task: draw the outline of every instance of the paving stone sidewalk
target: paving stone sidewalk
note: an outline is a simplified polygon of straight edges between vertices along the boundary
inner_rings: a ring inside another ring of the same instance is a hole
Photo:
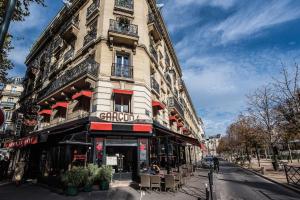
[[[17,187],[15,185],[11,184],[0,186],[0,200],[30,200],[34,199],[45,200],[70,200],[68,199],[77,200],[131,200],[183,200],[195,200],[199,199],[204,200],[205,198],[205,185],[208,181],[207,175],[208,171],[204,169],[198,169],[192,177],[188,180],[186,185],[176,193],[171,192],[147,191],[145,193],[142,197],[140,191],[131,187],[125,187],[113,188],[108,191],[95,191],[87,193],[80,192],[78,196],[74,197],[70,197],[52,192],[48,189],[37,185],[28,183]]]

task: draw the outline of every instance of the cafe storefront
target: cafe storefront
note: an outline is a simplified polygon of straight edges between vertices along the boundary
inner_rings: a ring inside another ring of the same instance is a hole
[[[51,183],[55,186],[59,179],[60,174],[73,166],[84,166],[89,163],[94,163],[100,165],[111,165],[114,170],[113,180],[138,180],[139,174],[146,171],[152,163],[156,163],[163,169],[168,171],[183,164],[191,163],[191,154],[187,148],[198,145],[198,140],[182,135],[175,133],[156,122],[140,119],[132,114],[115,112],[103,113],[98,117],[91,117],[91,116],[43,130],[35,133],[35,135],[16,141],[5,144],[5,147],[14,149],[17,155],[16,158],[24,157],[30,172],[27,177],[36,178],[40,181],[44,182]]]
[[[113,113],[105,113],[100,115],[100,120],[91,122],[89,133],[92,138],[94,138],[94,152],[93,161],[101,165],[111,165],[115,171],[113,179],[118,180],[137,180],[140,173],[145,172],[149,167],[151,163],[155,163],[168,172],[173,168],[176,168],[184,164],[191,164],[195,159],[195,148],[198,148],[200,144],[198,140],[193,138],[176,133],[154,121],[155,122],[148,123],[144,120],[137,120],[130,121],[135,118],[127,114],[111,112]],[[125,119],[129,120],[126,122],[119,122]]]

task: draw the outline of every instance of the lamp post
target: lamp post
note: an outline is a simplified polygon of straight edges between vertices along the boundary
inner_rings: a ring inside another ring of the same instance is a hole
[[[16,3],[17,0],[9,0],[9,2],[5,12],[5,15],[2,24],[0,28],[0,50],[2,51],[5,38],[6,35],[8,30],[11,19],[12,18]]]

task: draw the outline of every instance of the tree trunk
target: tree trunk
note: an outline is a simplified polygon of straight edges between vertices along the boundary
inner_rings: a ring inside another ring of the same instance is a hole
[[[255,145],[255,149],[256,155],[258,162],[259,168],[261,166],[260,163],[260,157],[259,152],[257,146],[258,145]]]
[[[273,168],[276,172],[279,168],[278,159],[278,150],[276,146],[272,146],[273,153],[273,157],[272,162]]]
[[[289,142],[287,142],[287,145],[289,153],[289,159],[292,164],[293,157],[292,159],[292,154]]]
[[[251,168],[251,158],[249,154],[249,150],[247,144],[246,146],[246,153],[247,159],[249,163],[249,168]]]

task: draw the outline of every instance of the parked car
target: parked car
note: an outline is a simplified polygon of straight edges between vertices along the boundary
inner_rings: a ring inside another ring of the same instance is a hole
[[[213,157],[206,157],[201,160],[201,164],[202,168],[209,168],[213,167]]]

